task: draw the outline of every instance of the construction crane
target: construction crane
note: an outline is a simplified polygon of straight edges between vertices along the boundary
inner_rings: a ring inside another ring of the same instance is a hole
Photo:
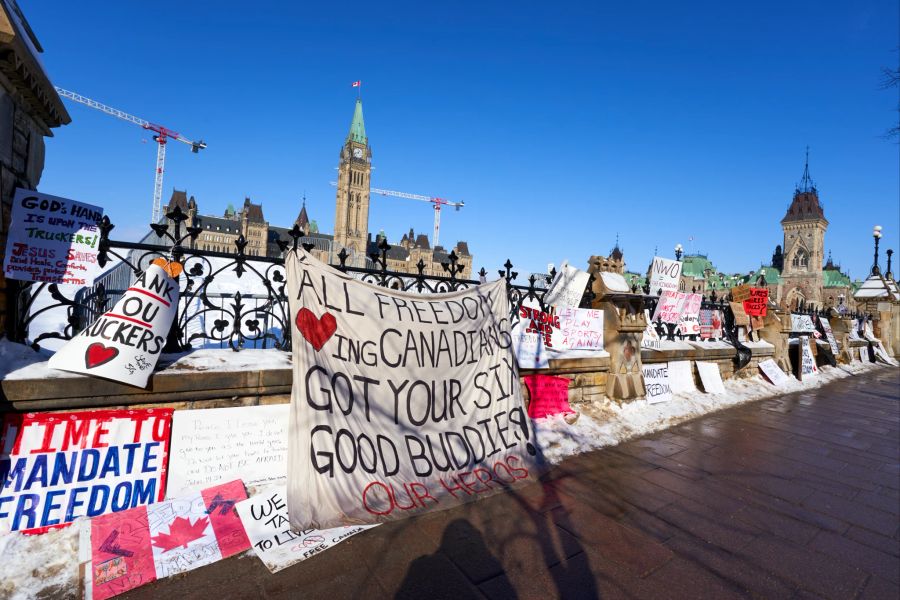
[[[169,138],[190,145],[192,153],[197,153],[208,146],[202,141],[194,142],[184,137],[175,131],[166,127],[152,123],[144,119],[139,118],[86,97],[59,87],[54,87],[60,96],[70,99],[113,116],[140,126],[144,129],[155,133],[153,139],[157,142],[158,146],[152,208],[152,223],[158,223],[162,217],[161,210],[161,203],[166,147]]]
[[[440,217],[442,206],[447,206],[454,207],[457,212],[466,205],[463,201],[457,202],[452,202],[442,198],[421,195],[378,188],[370,187],[370,193],[379,194],[383,196],[390,196],[432,203],[434,211],[433,246],[439,245]],[[331,181],[331,185],[336,187],[338,183]]]

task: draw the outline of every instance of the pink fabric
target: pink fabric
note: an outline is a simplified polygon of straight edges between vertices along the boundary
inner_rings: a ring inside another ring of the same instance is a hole
[[[574,413],[568,402],[568,390],[569,380],[561,377],[537,374],[524,377],[525,383],[529,390],[530,400],[528,407],[528,413],[531,418],[542,418],[553,415]]]

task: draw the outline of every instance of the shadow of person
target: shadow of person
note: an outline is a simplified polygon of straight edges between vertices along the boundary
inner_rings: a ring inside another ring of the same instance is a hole
[[[478,557],[487,571],[502,572],[495,579],[501,579],[504,588],[511,591],[505,598],[517,598],[498,561],[490,552],[485,543],[481,532],[465,519],[456,519],[445,527],[439,548],[434,553],[417,558],[410,564],[404,579],[395,595],[397,600],[446,599],[458,600],[469,598],[482,598],[470,580],[454,565],[449,556],[459,553],[458,546],[463,543],[465,552]]]

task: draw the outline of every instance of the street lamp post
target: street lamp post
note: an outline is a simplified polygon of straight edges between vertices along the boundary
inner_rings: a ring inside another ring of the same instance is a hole
[[[676,260],[681,260],[681,259],[683,252],[683,246],[679,243],[678,245],[677,243],[674,249],[675,251]]]
[[[888,249],[886,252],[888,258],[887,261],[887,270],[885,276],[889,279],[893,279],[892,266],[891,264],[893,251],[892,249]]]
[[[878,248],[880,239],[882,236],[882,228],[880,225],[876,225],[873,229],[873,237],[875,241],[874,261],[871,273],[873,275],[880,275],[880,270],[878,264]]]

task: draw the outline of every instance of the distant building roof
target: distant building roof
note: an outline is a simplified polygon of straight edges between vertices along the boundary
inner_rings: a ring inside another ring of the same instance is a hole
[[[430,249],[430,244],[427,235],[423,234],[418,234],[415,240],[415,246],[422,249]]]
[[[250,201],[250,198],[245,198],[243,209],[244,213],[246,214],[249,221],[263,223],[265,222],[261,204],[255,204]]]
[[[880,275],[872,274],[866,279],[854,294],[854,297],[858,299],[866,299],[881,298],[899,300],[898,295],[894,292],[895,286],[892,286],[890,282]]]
[[[800,183],[797,187],[794,194],[793,200],[781,222],[782,223],[820,219],[825,220],[824,211],[819,201],[817,189],[809,174],[808,151],[807,147],[807,157],[803,176]]]
[[[707,256],[700,254],[685,255],[682,260],[682,275],[692,277],[696,279],[705,278],[707,269],[713,272],[717,271],[712,263],[708,260]]]
[[[357,99],[351,124],[347,139],[361,144],[367,144],[367,140],[364,122],[362,104],[361,99]]]
[[[305,198],[304,198],[301,210],[295,222],[302,230],[306,231],[309,224],[309,220],[305,204]]]
[[[458,254],[463,255],[470,255],[468,245],[466,241],[457,241],[456,247]]]
[[[173,210],[177,206],[185,213],[187,213],[188,207],[188,200],[186,191],[182,191],[173,189],[173,191],[167,206],[166,212]]]

